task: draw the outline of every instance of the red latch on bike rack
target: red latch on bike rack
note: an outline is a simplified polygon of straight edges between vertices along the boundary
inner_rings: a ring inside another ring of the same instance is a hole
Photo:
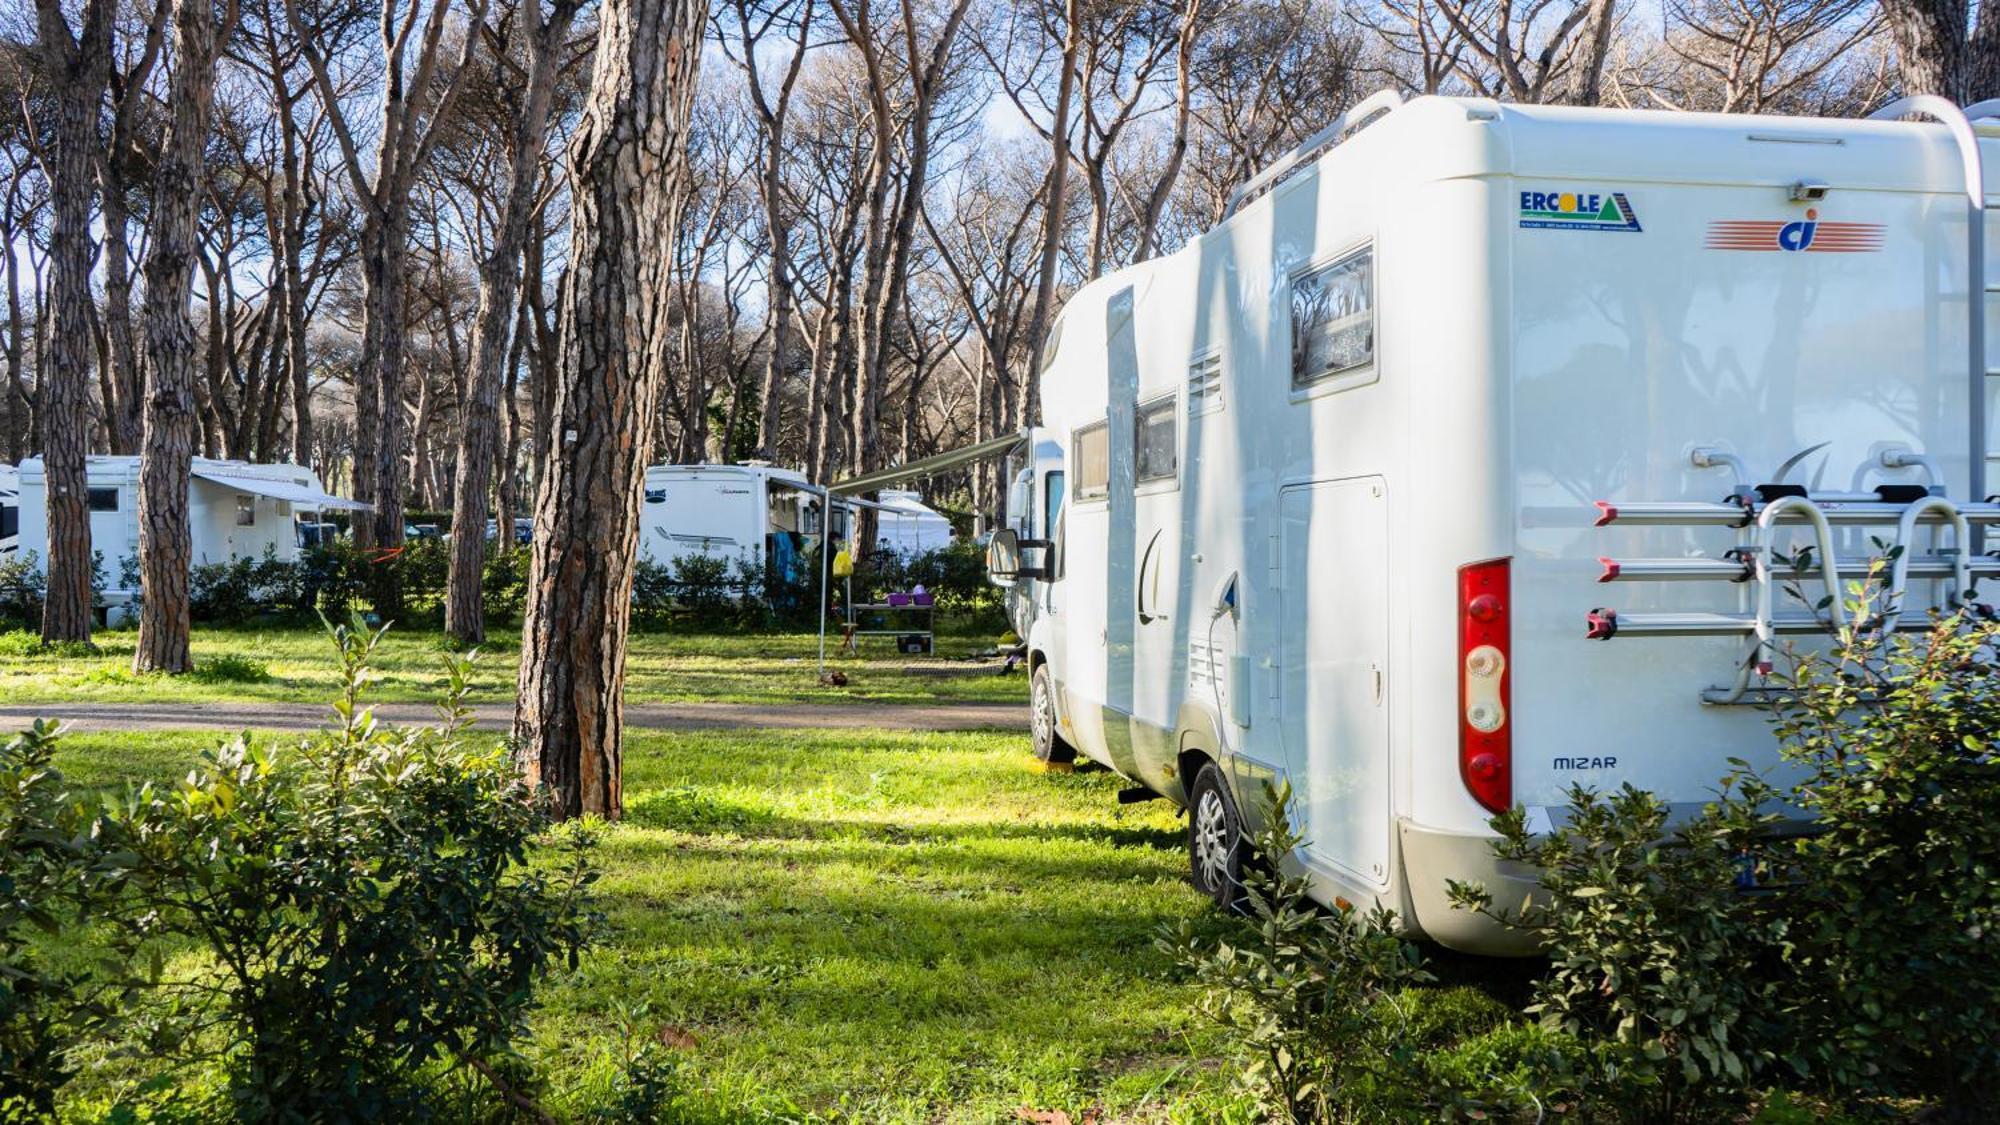
[[[1617,631],[1617,616],[1615,610],[1607,608],[1596,608],[1587,613],[1587,626],[1586,639],[1605,640],[1613,638]]]

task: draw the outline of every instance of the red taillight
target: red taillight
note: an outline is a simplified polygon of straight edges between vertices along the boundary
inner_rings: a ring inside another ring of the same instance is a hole
[[[1459,569],[1459,767],[1466,789],[1487,811],[1503,812],[1512,804],[1510,716],[1510,689],[1509,560],[1504,558],[1468,564]]]

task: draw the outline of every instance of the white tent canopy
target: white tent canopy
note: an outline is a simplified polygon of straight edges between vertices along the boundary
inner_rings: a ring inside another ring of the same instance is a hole
[[[878,534],[893,550],[906,555],[922,554],[947,547],[952,540],[952,526],[947,518],[924,504],[919,494],[913,491],[883,489],[880,494],[882,513],[878,522]]]

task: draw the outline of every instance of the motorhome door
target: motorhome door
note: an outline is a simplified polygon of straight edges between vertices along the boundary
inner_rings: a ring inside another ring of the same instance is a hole
[[[1381,477],[1317,482],[1285,489],[1281,495],[1280,725],[1287,772],[1295,797],[1295,822],[1307,840],[1306,857],[1338,867],[1367,885],[1386,886],[1390,844],[1389,730],[1387,709],[1388,619],[1387,506]]]

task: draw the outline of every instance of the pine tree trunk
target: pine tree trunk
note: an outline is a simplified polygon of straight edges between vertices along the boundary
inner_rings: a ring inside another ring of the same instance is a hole
[[[23,377],[24,339],[28,324],[22,313],[18,258],[10,253],[5,256],[5,275],[8,317],[8,336],[5,350],[6,384],[4,392],[4,435],[4,454],[9,463],[17,463],[29,454],[30,404]]]
[[[534,553],[520,667],[514,734],[526,776],[547,790],[561,815],[595,814],[615,819],[621,812],[622,687],[644,462],[639,440],[652,431],[671,341],[671,258],[687,171],[686,136],[706,19],[707,0],[607,0],[601,12],[592,86],[569,152],[573,215],[568,277],[562,291],[552,465],[537,493]]]
[[[292,460],[299,465],[310,466],[313,460],[313,431],[308,344],[308,313],[302,263],[305,238],[305,203],[295,120],[290,91],[280,91],[278,109],[283,145],[283,178],[281,227],[286,241],[279,259],[284,280],[288,376],[291,380],[292,432]]]
[[[139,451],[143,410],[141,380],[137,366],[131,318],[132,289],[128,235],[129,217],[124,197],[126,184],[116,165],[117,153],[106,156],[100,220],[105,233],[101,256],[105,277],[105,297],[102,324],[107,347],[109,401],[103,403],[111,453],[128,456]]]
[[[446,631],[466,644],[485,641],[482,592],[488,498],[494,484],[494,459],[501,445],[499,430],[500,391],[509,355],[509,329],[516,318],[519,269],[534,212],[540,159],[545,143],[559,56],[576,8],[560,1],[546,22],[541,17],[538,2],[522,9],[528,21],[530,55],[526,90],[513,127],[510,178],[494,244],[481,267],[480,294],[470,366],[471,375],[459,440],[454,494],[453,541],[448,577]],[[512,545],[512,524],[497,528],[496,547],[504,551]]]
[[[404,385],[406,345],[405,298],[409,227],[408,190],[396,193],[385,217],[381,253],[383,267],[374,310],[379,322],[376,383],[379,395],[375,449],[374,546],[397,547],[404,543],[405,433]]]
[[[189,310],[195,254],[196,221],[215,72],[216,31],[211,0],[177,0],[175,30],[175,67],[168,105],[170,118],[157,167],[146,272],[144,317],[147,354],[139,510],[142,605],[134,671],[191,672],[189,597],[191,546],[189,504],[194,425],[194,326]]]
[[[38,0],[39,47],[45,69],[56,88],[55,148],[49,173],[53,210],[49,257],[52,268],[49,286],[50,317],[46,366],[41,366],[38,411],[46,472],[49,551],[42,634],[44,641],[89,641],[93,624],[92,555],[87,499],[86,464],[93,331],[91,213],[95,187],[93,156],[99,143],[98,114],[108,79],[110,48],[109,17],[103,0],[88,0],[82,12],[80,36],[72,37],[59,0]]]
[[[381,408],[380,366],[381,296],[385,267],[383,246],[385,235],[380,217],[371,211],[364,216],[360,238],[360,270],[363,281],[363,323],[361,352],[354,370],[354,447],[353,498],[371,504],[378,504],[378,449]],[[389,545],[376,542],[376,523],[368,513],[357,513],[351,526],[356,547],[366,549]]]

